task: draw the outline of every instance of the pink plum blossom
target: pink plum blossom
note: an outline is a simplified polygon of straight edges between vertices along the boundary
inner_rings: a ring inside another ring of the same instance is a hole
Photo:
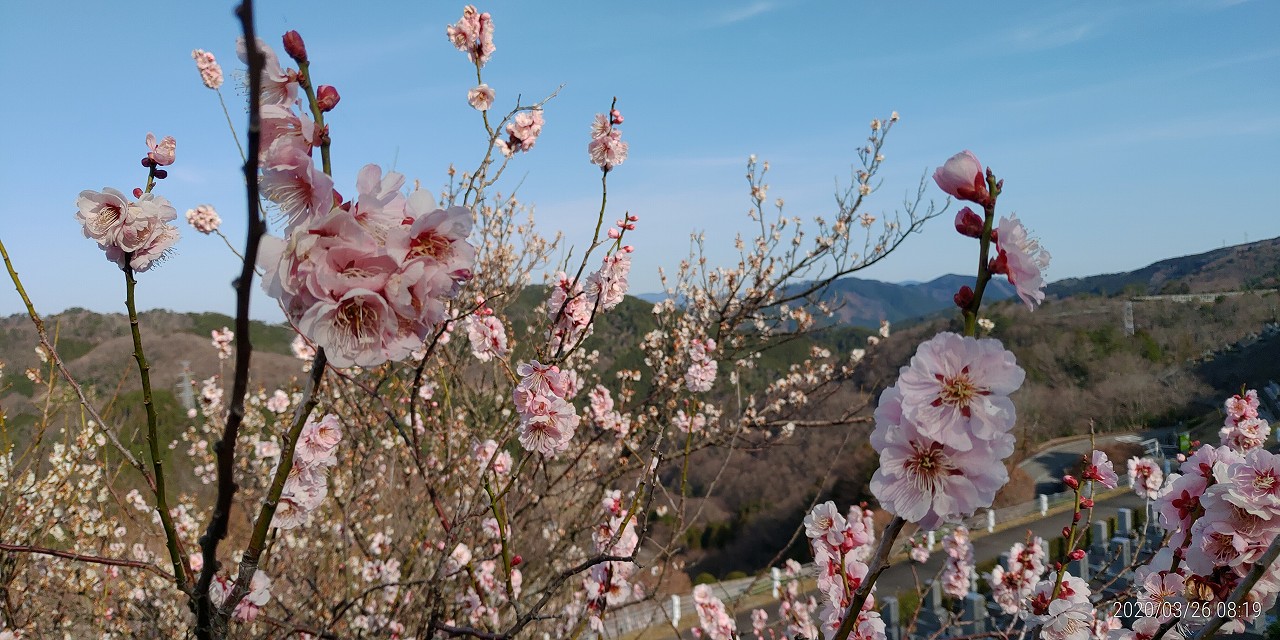
[[[977,441],[988,441],[1002,437],[1012,429],[1015,419],[1015,408],[1008,395],[1020,387],[1026,375],[1012,355],[995,339],[977,339],[944,332],[921,344],[908,367],[901,368],[897,387],[901,393],[902,408],[907,418],[915,424],[922,434],[939,443],[964,451],[973,447]]]
[[[1109,489],[1115,489],[1118,483],[1118,477],[1114,469],[1114,466],[1103,451],[1098,450],[1094,450],[1091,454],[1090,460],[1083,474],[1084,479],[1097,481],[1103,486]]]
[[[1009,479],[1002,460],[1013,453],[1013,437],[1007,433],[990,440],[973,439],[970,448],[961,450],[934,440],[923,433],[914,421],[904,415],[902,394],[896,386],[883,391],[875,414],[876,426],[871,436],[871,444],[880,455],[880,465],[871,479],[870,488],[885,509],[927,530],[937,528],[952,518],[970,515],[979,508],[990,506],[997,492]]]
[[[543,113],[539,109],[518,112],[505,127],[508,137],[504,142],[503,153],[508,157],[519,151],[527,152],[533,148],[544,124]]]
[[[588,145],[588,152],[591,162],[600,167],[606,172],[626,161],[628,150],[628,143],[621,140],[621,131],[613,127],[608,117],[603,114],[597,114],[592,130],[593,136]]]
[[[832,500],[815,506],[815,507],[804,519],[805,534],[817,545],[820,541],[833,546],[839,546],[843,540],[846,521]]]
[[[983,205],[988,204],[990,199],[982,164],[972,152],[967,150],[953,156],[941,167],[935,170],[933,178],[939,187],[948,194],[959,199],[971,201]]]
[[[219,89],[222,85],[224,81],[223,72],[215,57],[212,53],[198,49],[192,50],[192,57],[195,61],[203,83],[207,88],[215,90]]]
[[[481,111],[486,111],[491,108],[495,98],[495,91],[489,85],[482,83],[468,91],[468,103],[475,109]]]
[[[297,449],[298,458],[305,462],[323,464],[332,459],[334,451],[342,439],[341,423],[335,414],[327,414],[318,421],[311,417],[304,426],[299,438]]]
[[[467,330],[473,355],[482,362],[489,362],[493,357],[504,358],[508,353],[508,348],[506,331],[501,321],[492,315],[471,317],[467,323]]]
[[[282,68],[274,51],[263,39],[257,37],[257,47],[264,57],[264,63],[261,79],[261,101],[263,105],[273,104],[286,105],[293,104],[296,99],[299,86],[297,72],[291,69],[287,71]],[[244,38],[240,37],[237,41],[237,56],[243,62],[248,64],[247,49]]]
[[[1031,311],[1044,300],[1044,271],[1049,265],[1051,256],[1039,243],[1038,239],[1031,238],[1026,229],[1014,214],[1007,218],[1002,216],[999,221],[997,242],[998,260],[1003,267],[1002,273],[1007,275],[1009,282],[1014,285],[1020,297]]]
[[[212,205],[200,205],[193,209],[188,210],[185,217],[188,223],[194,227],[197,231],[203,234],[208,234],[212,233],[218,229],[221,223],[221,219]]]
[[[333,180],[314,164],[309,154],[309,147],[296,144],[280,144],[287,138],[280,138],[264,153],[260,189],[264,197],[279,206],[281,212],[287,219],[290,229],[310,218],[319,218],[330,212],[333,202]]]
[[[78,210],[76,216],[82,225],[85,237],[96,240],[101,248],[117,244],[126,219],[129,203],[122,192],[105,186],[102,192],[87,190],[81,192],[77,200]]]
[[[1128,462],[1128,473],[1131,485],[1139,497],[1155,499],[1159,495],[1163,482],[1163,473],[1155,461],[1149,458],[1132,457]]]
[[[271,398],[266,401],[265,405],[268,410],[278,414],[283,413],[288,409],[291,401],[289,395],[281,389],[276,389]]]
[[[154,166],[167,166],[174,163],[176,154],[176,140],[171,136],[166,136],[157,142],[156,136],[149,132],[146,137],[146,141],[149,151],[146,157]]]
[[[519,440],[526,450],[553,457],[568,448],[569,443],[574,435],[580,420],[572,404],[555,395],[531,394],[520,408],[521,420],[519,428]]]
[[[232,354],[232,345],[234,338],[234,333],[228,327],[224,327],[220,330],[214,330],[211,332],[212,344],[218,354],[218,359],[223,360],[230,358]]]
[[[472,5],[467,5],[464,9],[463,14],[457,23],[447,26],[446,33],[451,43],[460,51],[467,53],[472,62],[481,67],[489,60],[495,50],[493,39],[493,22],[489,12],[481,13]]]

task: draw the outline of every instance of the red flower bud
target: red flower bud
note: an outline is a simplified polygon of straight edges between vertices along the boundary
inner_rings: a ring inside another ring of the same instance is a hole
[[[975,294],[972,288],[966,285],[961,287],[957,293],[953,295],[953,300],[957,307],[964,309],[968,307],[972,303]]]
[[[1069,474],[1063,475],[1063,483],[1072,489],[1077,489],[1079,486],[1079,481],[1073,476]]]
[[[964,236],[974,238],[979,238],[982,233],[984,225],[984,220],[969,207],[966,206],[957,213],[954,223],[957,231]]]
[[[1095,504],[1093,500],[1089,498],[1082,498],[1080,505],[1083,508],[1089,509],[1093,508]]]
[[[520,565],[523,561],[522,556],[517,554],[512,558],[511,563],[511,567],[516,567]]]
[[[1085,551],[1081,549],[1075,549],[1070,554],[1070,558],[1073,560],[1082,560],[1085,556]]]
[[[330,85],[322,85],[318,87],[316,94],[316,102],[322,112],[328,112],[333,110],[340,101],[340,96],[336,88]]]
[[[167,170],[161,169],[157,169],[152,173],[156,179],[163,179],[167,178]]]
[[[283,46],[287,54],[293,59],[301,64],[307,62],[307,54],[305,45],[303,40],[299,33],[295,30],[291,30],[284,34],[283,39]]]
[[[132,192],[135,198],[140,198],[143,194],[144,193],[142,188],[136,187],[135,187]]]
[[[988,266],[989,272],[993,275],[1008,273],[1007,256],[1004,251],[1000,251],[997,257],[990,260]]]
[[[1071,532],[1071,531],[1070,527],[1064,527],[1062,531],[1062,536],[1065,538],[1070,538]]]

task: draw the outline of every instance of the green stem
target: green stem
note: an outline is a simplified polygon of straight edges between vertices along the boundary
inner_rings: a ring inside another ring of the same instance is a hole
[[[318,390],[327,362],[323,348],[318,347],[303,394],[304,402],[295,412],[289,431],[283,438],[281,456],[270,488],[257,517],[251,539],[241,561],[237,579],[231,594],[221,609],[231,611],[246,594],[253,575],[258,569],[268,533],[285,484],[292,468],[297,444],[302,430],[312,412],[319,402]]]
[[[319,106],[309,71],[309,62],[301,62],[299,71],[300,75],[299,84],[306,94],[315,124],[317,133],[321,136],[321,145],[322,167],[325,174],[332,175],[330,155],[330,139],[324,123],[324,114]]]
[[[980,252],[977,277],[975,284],[973,301],[963,310],[966,336],[975,337],[977,330],[976,323],[986,285],[990,280],[989,261],[992,231],[994,227],[994,223],[996,202],[1000,192],[996,178],[988,172],[987,179],[990,196],[988,203],[984,204],[984,226],[980,238]]]
[[[144,405],[147,421],[147,438],[155,483],[156,508],[160,516],[178,589],[186,591],[187,577],[179,548],[180,544],[168,505],[166,487],[158,438],[158,419],[153,400],[150,376],[150,367],[144,353],[136,307],[135,290],[136,282],[132,268],[127,263],[123,269],[126,280],[126,303],[134,349],[134,356],[140,372]],[[126,257],[126,261],[133,257],[130,252]]]

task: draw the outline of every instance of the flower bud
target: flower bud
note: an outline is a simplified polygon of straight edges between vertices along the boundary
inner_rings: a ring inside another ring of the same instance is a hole
[[[962,309],[966,308],[972,303],[975,294],[972,288],[967,285],[963,285],[953,297],[953,300],[957,306]]]
[[[161,169],[157,169],[152,173],[156,179],[163,179],[167,178],[168,174],[167,175],[167,170]]]
[[[283,46],[287,54],[298,63],[302,64],[308,62],[307,54],[304,42],[299,33],[295,30],[291,30],[283,35]]]
[[[982,217],[975,213],[971,208],[966,206],[957,213],[954,224],[957,231],[964,236],[972,238],[977,238],[981,237],[984,225],[984,221]]]
[[[619,125],[623,123],[624,119],[619,110],[613,108],[610,113],[611,123],[615,125]]]
[[[1070,554],[1071,559],[1076,561],[1081,560],[1085,557],[1085,551],[1082,549],[1074,549]]]
[[[1073,523],[1078,523],[1081,519],[1081,513],[1077,511],[1073,513]]]
[[[1062,537],[1065,538],[1070,538],[1071,534],[1071,528],[1069,527],[1063,527],[1062,532]]]
[[[340,101],[340,96],[336,88],[330,85],[322,85],[317,88],[316,98],[317,104],[322,112],[328,112],[333,110]]]
[[[990,274],[995,275],[1008,273],[1007,255],[1004,251],[1000,251],[999,255],[989,261],[988,268]]]
[[[512,567],[516,567],[522,564],[523,560],[521,555],[518,554],[512,557],[511,564]]]
[[[946,193],[958,199],[971,201],[984,206],[992,202],[983,173],[983,167],[975,155],[966,150],[950,158],[944,165],[936,170],[933,177],[938,186]]]
[[[1093,500],[1089,498],[1082,498],[1080,505],[1083,508],[1089,509],[1093,508],[1095,504]]]
[[[132,192],[134,197],[136,198],[140,198],[143,194],[143,190],[139,187],[135,187]]]
[[[1079,488],[1079,481],[1073,476],[1069,474],[1064,475],[1062,480],[1064,484],[1074,490],[1075,489]]]

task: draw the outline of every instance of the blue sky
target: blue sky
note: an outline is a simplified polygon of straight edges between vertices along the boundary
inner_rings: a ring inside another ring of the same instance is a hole
[[[497,51],[484,72],[503,112],[520,95],[533,100],[565,85],[546,111],[546,127],[533,152],[517,158],[508,172],[546,231],[565,230],[570,242],[585,243],[598,206],[598,171],[585,157],[590,119],[618,96],[631,158],[610,176],[610,211],[639,214],[632,292],[657,291],[657,269],[688,251],[687,231],[706,231],[713,258],[731,258],[733,232],[748,228],[745,159],[751,153],[771,162],[769,197],[784,197],[790,215],[831,215],[837,183],[845,186],[871,118],[902,114],[885,150],[884,181],[868,212],[893,211],[926,173],[960,149],[970,149],[1007,181],[1001,211],[1016,211],[1053,254],[1049,280],[1137,268],[1160,259],[1280,235],[1280,2],[1214,0],[1101,2],[893,3],[747,1],[743,2],[555,3],[497,2],[479,6],[494,15]],[[231,74],[237,28],[230,2],[166,3],[7,3],[0,13],[0,181],[8,204],[0,214],[0,233],[39,309],[48,314],[76,305],[102,311],[123,311],[123,278],[73,219],[80,190],[140,186],[147,131],[178,138],[178,160],[158,190],[182,212],[204,202],[217,207],[234,242],[243,242],[243,198],[237,154],[214,94],[201,85],[189,51],[212,50]],[[317,81],[338,87],[343,101],[330,117],[337,187],[350,194],[358,167],[371,162],[394,168],[438,192],[449,164],[472,167],[483,153],[480,118],[464,101],[474,71],[443,35],[463,5],[408,2],[259,3],[258,31],[279,49],[280,34],[296,28],[306,39]],[[201,236],[182,223],[183,239],[171,260],[140,278],[139,298],[144,308],[232,311],[235,259],[218,239]],[[949,217],[935,221],[899,253],[859,276],[891,281],[920,280],[972,270],[972,245],[953,232]],[[20,300],[8,285],[0,288],[0,315],[21,312]],[[244,116],[231,80],[223,89],[241,130]],[[279,320],[280,312],[260,296],[254,316]]]

